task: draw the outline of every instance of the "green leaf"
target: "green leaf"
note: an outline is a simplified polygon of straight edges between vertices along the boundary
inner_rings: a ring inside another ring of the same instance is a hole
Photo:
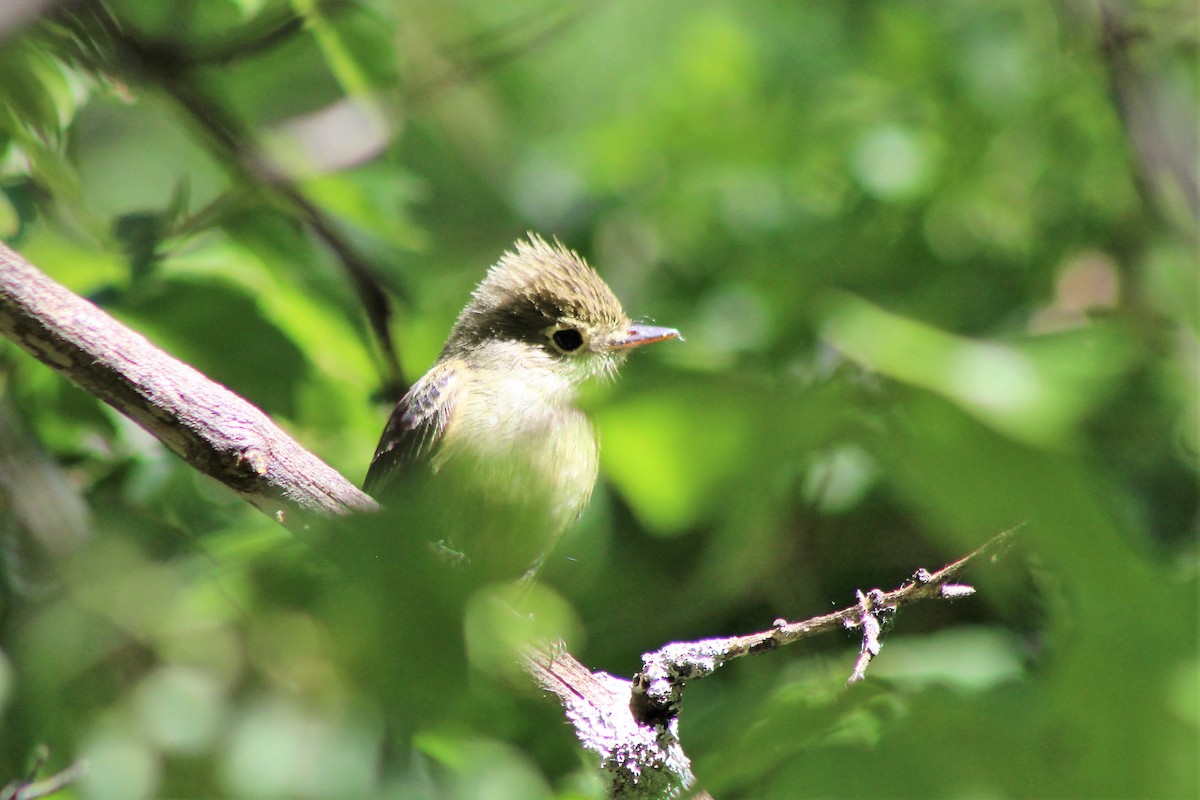
[[[980,341],[957,337],[850,297],[835,299],[828,312],[825,333],[831,344],[854,361],[888,376],[937,393],[1007,435],[1038,445],[1055,446],[1077,443],[1087,415],[1101,405],[1133,361],[1135,346],[1126,332],[1113,324],[1095,323],[1073,331],[1002,341]]]

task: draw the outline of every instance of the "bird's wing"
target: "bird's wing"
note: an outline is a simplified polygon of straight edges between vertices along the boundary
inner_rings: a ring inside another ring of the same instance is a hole
[[[371,494],[378,492],[399,475],[411,469],[412,465],[428,459],[441,440],[454,414],[462,384],[459,374],[452,365],[440,364],[433,367],[397,404],[388,420],[364,482],[364,490]]]

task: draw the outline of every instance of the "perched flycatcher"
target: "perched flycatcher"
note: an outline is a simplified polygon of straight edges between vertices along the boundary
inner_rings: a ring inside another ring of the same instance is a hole
[[[411,521],[421,535],[462,557],[466,569],[488,576],[515,577],[536,567],[589,501],[598,471],[598,447],[591,422],[574,404],[578,385],[594,376],[613,376],[631,348],[680,336],[677,330],[631,322],[608,286],[577,253],[531,234],[489,270],[455,323],[438,360],[395,407],[381,437],[363,487],[398,516]]]

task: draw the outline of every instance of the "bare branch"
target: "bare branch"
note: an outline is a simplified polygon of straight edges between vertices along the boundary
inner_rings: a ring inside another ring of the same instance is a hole
[[[603,672],[592,673],[560,646],[541,647],[526,658],[526,669],[543,689],[557,696],[583,747],[600,756],[602,772],[609,778],[610,797],[622,799],[678,797],[694,783],[690,763],[678,739],[678,716],[684,687],[688,681],[705,677],[733,658],[767,652],[817,634],[848,627],[864,629],[862,648],[849,682],[860,680],[872,659],[880,652],[885,616],[891,616],[902,606],[929,599],[952,600],[971,595],[973,588],[954,581],[969,564],[1002,548],[1021,526],[1000,533],[973,552],[933,573],[922,569],[900,587],[891,591],[858,592],[858,602],[836,612],[793,623],[780,619],[768,630],[741,636],[672,643],[642,656],[643,668],[630,682]]]
[[[600,756],[600,769],[608,783],[608,796],[616,800],[677,797],[694,783],[689,761],[678,739],[678,718],[674,717],[660,725],[642,724],[631,712],[631,682],[604,672],[591,672],[561,646],[548,646],[531,653],[526,660],[526,668],[541,688],[557,696],[583,747]]]
[[[873,590],[865,596],[860,592],[860,602],[833,613],[794,623],[778,620],[771,629],[741,636],[670,644],[656,652],[643,655],[643,671],[634,677],[634,712],[641,720],[650,721],[671,717],[678,713],[679,698],[686,681],[706,676],[728,661],[746,655],[773,650],[811,636],[844,627],[865,628],[863,650],[879,652],[880,614],[892,614],[902,606],[929,599],[953,599],[970,594],[963,585],[951,583],[971,562],[1001,547],[1018,530],[1019,526],[998,534],[975,551],[933,573],[921,569],[904,585],[889,592]]]
[[[857,590],[858,606],[860,614],[857,620],[844,623],[847,628],[861,628],[863,633],[860,653],[847,683],[851,684],[863,680],[867,667],[882,648],[881,636],[885,622],[880,612],[891,612],[895,609],[884,604],[883,593],[876,588],[867,593]]]
[[[298,510],[337,514],[375,509],[377,504],[337,472],[294,441],[255,406],[161,350],[90,303],[48,278],[7,246],[0,244],[0,333],[143,427],[197,470],[232,488],[253,505],[285,522],[287,511]]]
[[[34,765],[26,777],[12,782],[0,789],[0,800],[38,800],[55,794],[76,782],[86,769],[86,763],[81,761],[74,763],[57,773],[40,780],[36,779],[49,755],[49,749],[40,744],[34,760]]]

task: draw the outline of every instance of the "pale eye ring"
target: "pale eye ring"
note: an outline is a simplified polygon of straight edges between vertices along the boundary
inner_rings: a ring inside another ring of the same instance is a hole
[[[582,334],[578,329],[571,327],[566,327],[557,330],[552,333],[550,337],[556,347],[564,352],[574,352],[583,346],[585,340]]]

